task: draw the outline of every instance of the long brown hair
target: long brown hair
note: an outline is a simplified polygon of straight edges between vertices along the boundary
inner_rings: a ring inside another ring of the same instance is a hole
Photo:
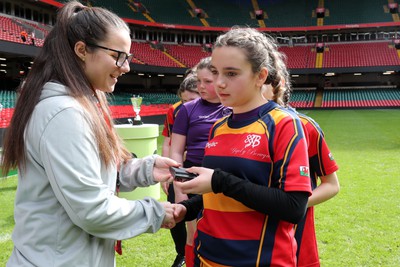
[[[15,111],[5,135],[3,149],[2,167],[3,175],[7,174],[10,169],[18,167],[23,168],[26,162],[25,153],[24,132],[33,111],[39,100],[44,84],[50,81],[55,81],[66,86],[69,94],[79,102],[85,110],[92,130],[97,141],[100,153],[100,157],[106,165],[119,160],[127,160],[131,154],[121,145],[121,141],[113,129],[113,125],[105,93],[94,89],[85,75],[82,62],[74,52],[74,46],[79,40],[88,43],[96,43],[106,40],[109,32],[113,30],[125,30],[129,33],[129,27],[117,15],[105,9],[97,7],[87,7],[74,0],[64,5],[59,11],[57,17],[57,22],[45,40],[43,47],[39,53],[26,79],[19,90],[19,96],[16,104]]]
[[[285,63],[285,59],[284,55],[276,51],[271,51],[270,54],[271,59],[273,63],[272,63],[275,67],[273,72],[269,72],[267,77],[266,84],[270,84],[273,88],[272,91],[274,95],[272,100],[282,106],[287,107],[291,95],[292,89],[291,83],[290,76],[289,72]]]

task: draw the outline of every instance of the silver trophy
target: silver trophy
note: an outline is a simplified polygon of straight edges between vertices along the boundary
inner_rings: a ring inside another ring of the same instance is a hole
[[[132,102],[133,109],[136,115],[132,123],[131,124],[135,125],[142,124],[141,118],[139,114],[140,113],[142,101],[143,97],[134,95],[131,99],[131,104]]]

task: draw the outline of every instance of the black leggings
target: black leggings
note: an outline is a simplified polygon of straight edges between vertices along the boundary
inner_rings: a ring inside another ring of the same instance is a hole
[[[181,255],[185,255],[185,248],[187,236],[186,227],[185,221],[180,221],[182,222],[177,223],[174,228],[170,229],[170,232],[172,237],[174,241],[176,253]],[[168,193],[167,200],[172,203],[175,203],[175,194],[173,184],[171,183],[168,188]]]
[[[175,249],[178,254],[184,255],[185,253],[185,248],[187,236],[186,226],[185,221],[176,224],[175,228],[170,229],[170,232],[175,244]],[[172,203],[175,203],[175,194],[173,184],[170,184],[168,188],[168,195],[167,200]],[[182,164],[184,168],[188,168],[194,166],[199,166],[190,161],[186,161]],[[196,195],[192,194],[188,194],[188,197],[191,198]]]

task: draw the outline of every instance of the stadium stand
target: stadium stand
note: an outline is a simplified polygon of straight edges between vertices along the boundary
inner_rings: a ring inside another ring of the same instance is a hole
[[[301,45],[292,47],[286,46],[280,46],[279,51],[285,54],[287,58],[287,65],[289,69],[293,69],[300,68],[300,69],[307,68],[315,68],[316,57],[316,53],[314,47],[315,46],[307,45]]]
[[[130,53],[133,53],[135,58],[141,62],[145,64],[152,65],[168,67],[183,67],[180,64],[173,60],[160,50],[152,48],[149,44],[150,43],[132,42],[132,45]]]
[[[384,0],[369,1],[361,0],[336,0],[334,1],[325,1],[325,7],[329,12],[330,15],[324,18],[325,25],[350,24],[354,24],[380,22],[388,22],[393,21],[391,14],[389,12],[385,12],[384,6],[387,6],[390,1]]]
[[[141,92],[136,90],[132,90],[135,92],[135,95],[139,95],[143,98],[142,105],[165,104],[172,104],[178,101],[179,101],[179,99],[176,94],[168,93],[155,93]],[[131,101],[130,98],[134,95],[131,93],[123,92],[119,92],[117,93],[113,93],[111,96],[110,94],[108,99],[110,104],[113,105],[131,105]]]
[[[305,1],[289,0],[287,1],[258,1],[260,8],[265,11],[268,17],[265,22],[268,27],[289,27],[312,26],[316,26],[316,19],[312,17],[312,10],[316,8],[317,1]]]
[[[295,89],[292,93],[292,94],[289,105],[295,108],[311,108],[314,106],[314,102],[316,97],[316,88],[311,88],[313,89]]]
[[[329,44],[329,50],[324,52],[323,66],[327,68],[334,67],[354,67],[377,66],[393,66],[400,65],[400,59],[394,46],[389,42],[371,42],[367,43],[357,43],[335,44]]]
[[[182,75],[186,69],[192,67],[202,58],[210,55],[210,48],[204,49],[205,44],[211,45],[213,39],[222,31],[236,25],[245,25],[255,27],[263,27],[255,17],[255,10],[261,10],[266,28],[260,28],[280,40],[281,44],[279,50],[287,56],[287,65],[291,72],[303,75],[294,86],[290,104],[296,108],[367,108],[400,107],[399,85],[398,78],[383,77],[382,72],[391,71],[396,75],[400,65],[400,35],[398,17],[399,10],[390,10],[390,4],[397,4],[392,0],[363,1],[365,0],[309,1],[286,0],[282,1],[271,0],[261,1],[223,0],[219,1],[205,0],[173,0],[169,1],[131,0],[122,1],[88,0],[89,4],[108,8],[126,19],[132,29],[133,37],[131,51],[134,55],[131,68],[147,74],[165,71],[174,77],[167,82],[168,89],[162,87],[164,82],[154,74],[138,78],[136,72],[126,80],[124,87],[137,88],[130,91],[144,96],[141,116],[164,115],[171,104],[178,101],[177,95],[170,93],[182,81],[175,76],[178,69]],[[21,31],[35,32],[35,45],[40,47],[51,26],[19,16],[15,17],[3,7],[3,12],[0,16],[0,40],[3,44],[18,43],[18,47],[31,45],[30,37],[24,44],[20,36]],[[135,116],[130,100],[132,93],[116,91],[109,99],[114,118],[126,118]],[[7,127],[12,115],[16,96],[15,92],[9,91],[7,86],[0,90],[0,102],[3,107],[1,113],[0,127]],[[364,75],[360,78],[354,77],[340,78],[349,73],[364,71],[375,75]],[[340,73],[336,77],[325,77],[326,72]],[[318,18],[316,12],[319,7],[324,13],[323,18]],[[56,1],[39,1],[44,6]],[[317,52],[316,48],[319,43],[325,46]],[[22,7],[30,4],[16,0]],[[17,56],[15,66],[22,64]],[[201,9],[201,16],[196,13],[196,9]],[[323,27],[315,28],[318,24]]]
[[[146,0],[139,1],[151,12],[151,16],[156,22],[160,22],[168,24],[203,26],[203,25],[199,19],[195,17],[190,14],[191,8],[187,1],[177,0],[172,0],[168,1],[168,4],[160,5],[158,1]]]
[[[400,107],[400,90],[397,88],[359,88],[355,87],[353,88],[342,88],[326,89],[324,92],[322,107],[329,108],[340,108],[347,107],[345,108],[376,107]]]
[[[188,67],[192,67],[197,64],[200,60],[201,59],[205,57],[210,56],[211,52],[205,52],[201,46],[199,45],[193,46],[195,45],[184,45],[168,44],[164,44],[164,46],[169,53],[178,60]]]
[[[12,42],[20,43],[24,43],[21,39],[20,34],[24,29],[20,26],[15,23],[14,22],[11,18],[3,16],[0,16],[0,22],[1,28],[0,35],[0,39]]]
[[[2,105],[3,109],[12,108],[15,106],[16,97],[16,93],[15,91],[1,90],[0,93],[0,104]]]
[[[253,27],[258,27],[258,23],[255,19],[251,19],[250,13],[253,9],[251,5],[251,1],[241,1],[223,0],[217,1],[209,0],[197,1],[193,1],[198,7],[203,9],[207,15],[206,19],[210,26],[227,27],[231,27],[235,25],[247,25]]]
[[[171,104],[172,104],[180,100],[177,95],[169,93],[142,93],[139,95],[143,97],[143,102],[140,114],[142,116],[146,116],[165,115]],[[133,117],[136,115],[133,109],[130,98],[133,97],[131,93],[122,92],[109,95],[108,99],[110,104],[112,115],[114,119]],[[9,124],[14,111],[16,96],[16,92],[12,91],[0,90],[0,102],[1,106],[0,117],[0,128],[7,128]]]
[[[327,88],[323,91],[322,108],[355,108],[378,107],[400,107],[400,90],[393,86],[388,86],[383,88],[371,87],[355,87]],[[143,98],[143,104],[140,113],[141,116],[152,116],[165,114],[170,106],[179,100],[175,94],[167,93],[140,93]],[[130,101],[131,93],[122,92],[120,93],[115,93],[109,96],[110,106],[113,118],[117,119],[122,118],[134,117],[135,115]],[[0,113],[0,128],[4,128],[8,127],[10,121],[13,113],[16,99],[16,95],[15,91],[0,91],[0,102],[3,108]],[[295,108],[313,108],[316,97],[316,88],[309,88],[303,89],[299,88],[294,90],[291,97],[290,105]]]
[[[0,117],[0,128],[7,128],[8,126],[14,111],[14,109],[16,98],[16,92],[14,91],[1,90],[0,93],[0,102],[1,106]]]

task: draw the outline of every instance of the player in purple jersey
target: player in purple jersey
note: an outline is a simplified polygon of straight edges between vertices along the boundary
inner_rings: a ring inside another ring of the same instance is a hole
[[[190,70],[181,83],[177,92],[177,94],[180,100],[172,105],[168,110],[166,116],[164,123],[164,128],[162,134],[164,138],[162,148],[162,156],[169,157],[169,151],[171,140],[172,128],[176,117],[181,105],[192,100],[196,99],[200,97],[199,93],[197,89],[197,78],[193,75],[194,70],[190,69]],[[189,77],[194,76],[191,78]]]
[[[172,130],[170,154],[170,157],[183,164],[183,167],[201,166],[204,155],[204,149],[207,142],[210,128],[218,119],[230,114],[230,110],[222,105],[215,91],[210,66],[211,58],[208,57],[201,60],[196,66],[197,86],[200,98],[184,104],[180,109],[178,113]],[[187,245],[185,250],[186,266],[191,266],[193,251],[193,236],[196,228],[195,221],[187,223]],[[187,199],[188,196],[175,189],[175,199],[176,203]]]

